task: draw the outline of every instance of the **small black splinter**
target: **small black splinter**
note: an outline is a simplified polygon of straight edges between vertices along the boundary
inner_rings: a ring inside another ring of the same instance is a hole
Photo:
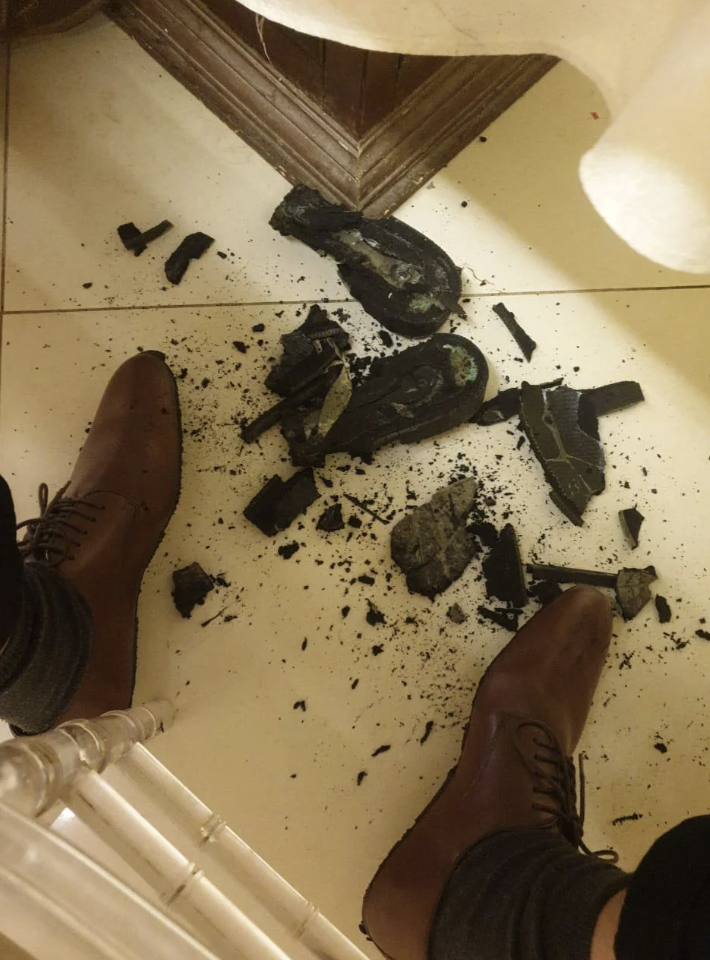
[[[671,609],[666,598],[658,593],[655,597],[655,604],[659,621],[661,624],[670,622],[672,615]]]
[[[440,490],[427,503],[414,509],[396,524],[391,533],[391,556],[406,575],[409,590],[432,598],[443,591],[459,578],[478,550],[474,536],[467,526],[467,521],[474,506],[476,487],[475,481],[467,477]]]
[[[350,292],[368,312],[392,332],[411,337],[424,337],[436,331],[453,312],[465,320],[466,315],[458,302],[461,295],[461,271],[442,249],[416,230],[396,218],[368,219],[361,213],[327,201],[315,190],[299,184],[291,190],[274,212],[269,224],[282,235],[295,237],[316,251],[332,256],[338,264],[340,277]]]
[[[343,520],[342,511],[342,506],[339,502],[326,508],[318,519],[316,526],[317,529],[326,532],[334,532],[343,529],[345,525]]]
[[[622,568],[616,574],[575,568],[568,568],[549,565],[527,565],[528,572],[537,580],[549,580],[559,583],[575,583],[615,589],[617,601],[624,620],[631,620],[640,612],[651,599],[650,585],[658,578],[654,566],[644,568]]]
[[[639,541],[639,534],[641,526],[645,518],[636,507],[620,510],[619,513],[619,518],[622,529],[631,549],[637,549]]]
[[[186,236],[165,262],[165,274],[170,283],[176,285],[180,283],[188,267],[191,260],[200,258],[203,254],[213,243],[214,239],[202,232],[196,232]]]
[[[304,512],[320,495],[316,486],[312,469],[303,469],[284,482],[279,476],[272,477],[246,507],[243,515],[268,536],[273,536],[279,531],[287,529],[293,521]]]
[[[183,618],[188,619],[196,605],[202,605],[208,593],[214,589],[214,584],[211,578],[204,571],[199,564],[195,562],[184,568],[174,571],[172,575],[173,581],[172,597],[176,608]]]
[[[533,353],[537,346],[536,342],[528,335],[518,322],[514,314],[506,308],[503,302],[493,305],[492,309],[502,321],[514,339],[527,361],[530,362]]]
[[[141,255],[147,248],[148,244],[161,236],[172,228],[173,224],[169,220],[164,220],[155,226],[143,232],[140,231],[132,221],[121,225],[117,229],[118,235],[126,249],[133,252],[136,257]]]

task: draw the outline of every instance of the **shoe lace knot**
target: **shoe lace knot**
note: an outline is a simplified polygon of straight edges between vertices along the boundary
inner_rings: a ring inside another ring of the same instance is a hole
[[[585,793],[584,754],[579,753],[579,812],[577,808],[577,794],[574,761],[565,755],[552,729],[544,722],[528,720],[519,723],[515,731],[514,740],[516,750],[535,781],[532,793],[541,799],[533,801],[533,809],[550,814],[557,823],[565,838],[584,854],[613,863],[618,862],[618,854],[612,849],[591,851],[583,840],[585,811]],[[530,748],[522,743],[520,735],[522,731],[533,729],[532,742],[536,752],[531,753]]]
[[[73,550],[81,546],[82,538],[88,534],[85,524],[97,522],[96,512],[106,509],[103,505],[96,504],[85,498],[64,496],[68,483],[58,491],[54,498],[50,501],[48,484],[42,483],[38,489],[39,516],[25,521],[17,525],[16,531],[25,530],[25,535],[18,545],[21,556],[25,559],[37,560],[56,566],[66,558],[74,559]]]

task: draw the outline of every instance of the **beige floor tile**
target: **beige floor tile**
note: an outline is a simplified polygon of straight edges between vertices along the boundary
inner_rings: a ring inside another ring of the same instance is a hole
[[[475,470],[498,518],[510,509],[526,557],[592,567],[656,564],[675,619],[663,628],[651,606],[629,625],[617,623],[614,644],[587,736],[588,841],[593,848],[614,844],[631,867],[658,830],[690,813],[707,812],[709,645],[694,634],[708,616],[707,555],[710,392],[706,363],[707,290],[515,297],[517,317],[541,344],[530,366],[520,363],[488,300],[478,299],[460,330],[477,340],[492,362],[491,392],[499,383],[545,380],[564,372],[571,384],[589,386],[620,378],[638,378],[646,391],[647,403],[602,421],[608,460],[608,489],[591,507],[583,530],[566,523],[548,501],[539,468],[513,426],[462,427],[437,440],[380,452],[370,467],[336,456],[316,474],[323,496],[302,521],[272,540],[244,521],[241,510],[267,476],[290,473],[281,437],[268,435],[259,446],[243,447],[235,423],[268,403],[262,377],[282,333],[296,322],[295,307],[220,308],[90,312],[11,317],[6,320],[0,436],[0,466],[16,493],[19,514],[34,514],[33,489],[41,479],[55,487],[65,480],[110,370],[139,347],[163,348],[177,371],[187,370],[180,384],[185,433],[183,494],[178,511],[145,582],[140,611],[140,649],[137,698],[174,697],[180,709],[176,728],[154,743],[157,754],[356,941],[360,898],[377,862],[412,821],[456,756],[473,689],[484,668],[510,635],[476,622],[475,610],[485,599],[477,563],[436,604],[408,594],[389,557],[388,528],[344,504],[364,525],[325,536],[314,528],[321,508],[335,496],[373,497],[382,516],[402,516],[410,489],[423,498],[467,468]],[[170,571],[194,559],[226,581],[188,621],[181,620],[170,603]],[[635,504],[647,517],[638,551],[629,552],[618,525],[617,510]],[[371,322],[346,304],[355,343],[361,351],[377,342]],[[462,626],[451,625],[445,610],[456,600],[473,616]],[[369,598],[385,613],[386,625],[373,627],[364,620]],[[278,556],[279,545],[300,544],[290,561]],[[436,723],[427,743],[420,743],[428,720]],[[244,356],[232,347],[237,338],[249,345]],[[374,758],[373,751],[386,743],[392,749]],[[614,825],[615,819],[633,814],[640,818]]]

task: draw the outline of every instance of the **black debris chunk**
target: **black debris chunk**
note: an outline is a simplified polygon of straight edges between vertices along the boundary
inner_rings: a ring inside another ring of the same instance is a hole
[[[384,615],[372,601],[368,599],[367,601],[368,605],[368,610],[366,614],[366,622],[372,626],[384,625],[386,621]]]
[[[93,282],[86,282],[82,284],[82,287],[85,289],[89,289],[93,286]]]
[[[384,652],[384,645],[380,644],[372,646],[371,651],[373,656],[378,656]]]
[[[337,355],[334,348],[342,353],[350,348],[349,337],[345,330],[320,306],[314,304],[310,309],[306,320],[294,330],[281,336],[283,355],[279,362],[272,368],[265,381],[268,388],[286,398],[310,380],[322,373]]]
[[[367,771],[360,771],[357,776],[356,781],[358,786],[360,786],[367,775]]]
[[[528,335],[518,323],[514,314],[508,310],[502,302],[493,306],[492,309],[502,321],[514,339],[527,361],[530,362],[533,353],[537,346],[536,342]]]
[[[665,755],[668,751],[668,746],[664,743],[659,741],[659,742],[654,743],[654,748],[660,753]]]
[[[388,525],[390,521],[372,510],[367,503],[348,494],[344,494],[345,498],[354,505],[373,518],[384,525]]]
[[[186,236],[165,262],[165,273],[169,282],[173,284],[179,284],[188,268],[190,261],[194,259],[199,259],[215,240],[202,232],[196,232]]]
[[[278,554],[284,559],[289,559],[298,551],[300,547],[298,543],[294,541],[294,542],[280,546],[278,549]]]
[[[644,568],[622,568],[616,573],[612,573],[546,565],[528,565],[527,570],[536,580],[551,580],[557,583],[576,583],[615,589],[616,598],[624,620],[632,620],[651,599],[650,585],[658,578],[654,566]]]
[[[173,224],[169,220],[164,220],[155,226],[143,232],[138,229],[135,224],[131,222],[123,224],[116,229],[125,248],[133,252],[135,256],[140,256],[147,248],[148,244],[161,236],[172,228]]]
[[[664,596],[657,594],[655,597],[655,604],[660,624],[667,623],[672,619],[672,612],[667,600]]]
[[[308,379],[289,396],[281,400],[265,411],[252,421],[243,426],[240,436],[245,442],[252,443],[260,436],[270,428],[283,421],[287,414],[295,408],[303,408],[302,414],[305,424],[305,417],[309,415],[312,408],[310,401],[319,400],[323,403],[328,392],[339,375],[342,365],[333,354],[330,359],[328,368],[317,373],[314,377]]]
[[[367,455],[381,447],[396,442],[412,442],[439,434],[470,419],[482,403],[488,377],[488,365],[482,353],[470,340],[454,334],[435,334],[423,343],[409,348],[396,355],[375,359],[365,380],[353,388],[348,404],[327,434],[320,439],[306,436],[309,412],[291,411],[282,420],[282,428],[289,445],[294,462],[298,464],[315,463],[326,453],[339,452]]]
[[[272,477],[246,507],[243,515],[264,533],[273,537],[279,530],[284,530],[320,496],[316,486],[312,469],[305,469],[296,473],[285,482],[278,476]]]
[[[643,814],[635,812],[629,815],[623,815],[612,820],[612,825],[617,826],[627,822],[634,822],[639,820],[643,818]]]
[[[283,235],[296,237],[314,250],[331,255],[338,263],[340,277],[350,292],[372,316],[393,332],[406,336],[423,337],[435,332],[452,312],[465,319],[465,313],[458,302],[461,295],[461,272],[443,250],[419,232],[396,218],[368,219],[363,214],[328,202],[313,189],[300,185],[293,188],[277,208],[270,221],[271,226]]]
[[[425,730],[423,735],[420,739],[420,744],[424,744],[428,739],[435,725],[434,721],[430,720],[425,723]]]
[[[520,388],[510,388],[500,392],[482,405],[471,421],[480,425],[490,425],[508,420],[520,412],[521,397]]]
[[[436,492],[430,501],[414,509],[396,524],[391,533],[391,557],[406,575],[409,590],[432,598],[444,590],[459,578],[478,550],[474,535],[467,527],[467,521],[474,507],[476,484],[472,478],[464,478]]]
[[[585,394],[564,385],[550,388],[523,383],[521,390],[521,423],[551,487],[551,500],[577,526],[583,525],[582,515],[591,497],[602,492],[605,487],[604,469],[605,465],[604,451],[599,438],[597,417],[593,404]]]
[[[391,744],[383,744],[374,751],[371,756],[374,758],[387,752],[391,749]]]
[[[528,594],[543,606],[547,605],[560,596],[563,591],[559,585],[551,581],[539,581],[531,584],[528,589]]]
[[[453,623],[460,624],[467,620],[467,615],[459,604],[455,603],[448,608],[447,612],[447,616]]]
[[[306,713],[306,701],[304,700],[294,702],[293,709],[296,710],[298,709]]]
[[[378,335],[381,341],[385,347],[391,348],[394,343],[393,338],[387,330],[382,329],[378,331]]]
[[[638,546],[640,528],[645,518],[636,507],[624,509],[619,511],[619,518],[622,529],[631,549],[636,549]]]
[[[182,569],[174,571],[172,575],[173,581],[172,597],[176,608],[183,618],[188,619],[196,605],[202,605],[206,597],[214,588],[214,582],[196,561]]]
[[[316,528],[321,531],[332,532],[340,530],[344,528],[344,523],[342,513],[342,506],[339,502],[326,508],[317,521]]]
[[[513,633],[518,632],[519,618],[522,611],[518,610],[498,608],[492,610],[480,605],[477,608],[480,616],[489,621]]]
[[[699,629],[695,631],[696,636],[707,641],[710,641],[710,632],[704,629]]]
[[[488,599],[496,598],[519,608],[525,607],[527,600],[527,595],[524,571],[521,561],[516,533],[511,524],[506,524],[502,531],[496,536],[496,541],[482,565]]]
[[[597,416],[597,418],[642,402],[645,398],[639,383],[634,381],[621,381],[595,388],[588,389],[583,391],[584,395],[590,400]]]

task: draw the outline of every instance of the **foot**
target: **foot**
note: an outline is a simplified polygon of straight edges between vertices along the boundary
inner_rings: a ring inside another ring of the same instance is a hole
[[[90,609],[93,623],[93,643],[89,661],[79,688],[62,720],[96,716],[108,710],[127,708],[131,703],[135,672],[137,603],[143,574],[159,544],[179,497],[181,461],[181,432],[179,406],[174,378],[161,353],[144,352],[126,361],[115,373],[106,389],[69,482],[49,504],[46,486],[40,489],[41,517],[21,525],[28,530],[19,548],[24,560],[49,563],[78,590]]]
[[[366,931],[384,954],[395,960],[426,960],[429,935],[439,899],[457,861],[473,845],[487,836],[517,827],[557,831],[576,847],[583,847],[581,820],[577,813],[573,763],[570,759],[581,736],[610,643],[612,618],[608,601],[594,588],[576,587],[567,591],[528,622],[489,667],[478,688],[459,763],[422,815],[381,865],[366,894],[363,915]]]

